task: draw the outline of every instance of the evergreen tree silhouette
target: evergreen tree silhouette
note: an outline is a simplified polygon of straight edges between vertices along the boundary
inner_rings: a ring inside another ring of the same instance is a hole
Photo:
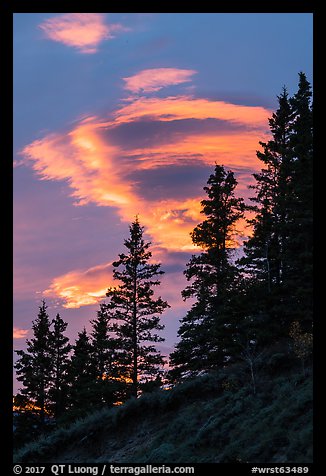
[[[19,357],[15,365],[17,376],[17,380],[23,384],[21,391],[21,395],[25,396],[39,408],[40,424],[43,429],[45,424],[46,406],[49,402],[49,390],[51,382],[53,368],[52,351],[52,339],[50,327],[51,324],[47,312],[47,307],[44,300],[42,301],[37,318],[32,324],[32,328],[34,337],[27,341],[27,348],[26,352],[22,350],[15,351]]]
[[[204,189],[208,197],[201,202],[202,208],[201,214],[205,215],[205,220],[195,227],[191,235],[193,243],[204,250],[198,255],[194,255],[188,263],[185,273],[187,280],[191,282],[182,293],[184,299],[193,298],[197,299],[190,310],[182,320],[178,334],[181,339],[171,357],[171,363],[174,367],[174,373],[180,376],[182,372],[205,370],[220,366],[232,355],[234,326],[228,306],[237,272],[235,267],[232,263],[231,256],[236,223],[243,217],[245,207],[242,198],[236,198],[234,192],[237,182],[232,171],[226,171],[222,165],[216,165],[214,171],[210,176]]]
[[[95,394],[94,384],[96,376],[91,357],[92,353],[92,347],[85,326],[82,331],[78,333],[78,336],[74,345],[73,346],[73,352],[69,368],[69,382],[70,386],[69,395],[69,411],[72,416],[78,416],[87,412],[91,411],[94,406]]]
[[[93,367],[95,374],[96,397],[98,405],[111,405],[117,401],[124,401],[126,397],[126,383],[120,379],[119,368],[119,364],[118,339],[112,335],[112,326],[108,317],[105,304],[101,304],[96,319],[92,320],[91,343],[92,348],[91,357]]]
[[[51,334],[52,346],[51,352],[52,356],[52,366],[53,364],[49,393],[49,398],[52,403],[54,416],[57,420],[61,416],[66,409],[67,405],[68,389],[69,384],[68,379],[68,373],[70,361],[69,354],[72,348],[69,342],[69,338],[64,335],[68,324],[64,322],[59,313],[58,313],[52,322],[53,326],[53,330]]]
[[[129,228],[131,236],[123,242],[128,252],[119,254],[119,260],[113,263],[114,268],[113,277],[118,281],[117,286],[109,289],[107,293],[109,300],[106,306],[109,317],[117,322],[112,326],[119,340],[120,352],[119,358],[121,373],[125,380],[131,382],[131,395],[136,397],[142,380],[151,380],[156,378],[164,361],[162,356],[153,343],[158,343],[165,340],[155,331],[161,331],[164,327],[160,322],[160,315],[170,305],[160,297],[155,297],[153,288],[160,285],[159,277],[164,273],[160,268],[161,264],[154,264],[150,262],[152,254],[149,250],[151,242],[145,242],[143,238],[144,229],[136,218]]]

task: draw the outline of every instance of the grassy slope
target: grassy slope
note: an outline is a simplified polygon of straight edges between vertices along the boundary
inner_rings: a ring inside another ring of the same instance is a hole
[[[258,393],[253,396],[248,385],[239,384],[239,380],[228,377],[224,372],[217,375],[202,377],[182,384],[169,391],[163,391],[145,395],[118,408],[102,410],[92,414],[66,428],[59,429],[46,438],[28,445],[18,452],[15,458],[16,462],[90,463],[95,462],[141,463],[250,462],[254,463],[275,462],[302,464],[312,462],[312,376],[302,378],[296,373],[265,379],[260,382]]]

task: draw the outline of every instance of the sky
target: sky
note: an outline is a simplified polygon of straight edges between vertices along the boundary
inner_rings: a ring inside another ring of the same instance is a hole
[[[145,229],[145,238],[152,243],[153,262],[160,262],[165,273],[158,293],[172,306],[162,317],[164,342],[160,347],[166,356],[176,343],[179,322],[192,304],[182,301],[180,292],[187,285],[182,272],[191,255],[198,252],[191,242],[190,231],[204,219],[200,212],[200,202],[205,196],[203,188],[216,163],[234,171],[238,181],[237,194],[248,200],[252,193],[247,186],[253,182],[252,174],[262,168],[255,154],[260,142],[269,139],[268,119],[277,106],[277,96],[285,84],[291,95],[296,91],[300,70],[312,81],[312,14],[190,13],[52,13],[15,13],[14,18],[14,197],[14,349],[26,349],[26,338],[32,337],[31,327],[42,299],[46,300],[51,319],[59,312],[68,325],[67,332],[73,343],[83,326],[89,329],[107,289],[112,283],[112,263],[124,249],[123,242],[136,215]],[[239,245],[249,231],[242,222],[237,240]]]

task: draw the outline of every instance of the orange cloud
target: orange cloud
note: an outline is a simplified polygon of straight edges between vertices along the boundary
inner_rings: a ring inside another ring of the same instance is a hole
[[[25,338],[29,331],[25,329],[22,329],[15,327],[13,329],[13,338],[18,339]]]
[[[185,119],[217,119],[248,126],[254,129],[260,128],[267,129],[268,119],[272,112],[260,106],[252,106],[238,105],[221,101],[212,100],[200,98],[194,98],[190,96],[176,96],[178,97],[156,98],[141,98],[135,99],[129,104],[117,110],[114,114],[116,124],[138,121],[142,118],[149,118],[164,121],[171,121]]]
[[[125,83],[125,89],[132,91],[133,93],[158,91],[164,87],[172,85],[177,85],[191,80],[190,78],[197,72],[193,70],[172,68],[157,68],[153,69],[149,69],[143,70],[132,76],[124,78]]]
[[[113,280],[112,273],[113,268],[111,263],[106,263],[86,269],[72,271],[57,277],[53,280],[49,288],[42,292],[44,296],[59,298],[62,302],[63,308],[79,308],[83,306],[95,304],[104,299],[108,288],[112,286],[117,286],[118,282]],[[174,272],[162,277],[162,285],[158,293],[165,297],[174,308],[184,307],[183,302],[177,297],[181,293],[176,293],[176,289],[181,291],[185,285],[185,279],[182,273],[178,272]],[[163,261],[163,271],[164,269],[164,264],[176,264],[170,257],[168,257],[165,249],[157,246],[152,246],[151,249],[153,256],[151,261],[155,263]]]
[[[83,121],[71,131],[64,135],[52,134],[25,147],[22,152],[27,162],[31,161],[33,168],[41,179],[54,180],[65,180],[73,190],[72,196],[77,198],[76,205],[83,205],[93,202],[103,206],[113,206],[126,204],[135,199],[132,193],[132,185],[121,180],[120,172],[115,165],[118,158],[119,149],[103,141],[97,134],[97,128],[100,124],[92,123],[89,119]]]
[[[43,292],[44,296],[54,297],[55,296],[63,300],[63,307],[68,308],[76,308],[97,303],[101,299],[105,297],[108,287],[116,285],[113,281],[112,274],[112,268],[111,263],[106,263],[83,270],[75,270],[55,278],[48,289]]]
[[[256,152],[257,148],[257,131],[243,131],[233,134],[223,134],[216,136],[210,134],[194,135],[185,135],[181,139],[165,145],[156,147],[133,149],[132,156],[139,156],[139,163],[138,168],[143,169],[150,169],[162,166],[183,164],[185,162],[194,164],[199,162],[209,165],[213,165],[216,161],[229,167],[250,167],[255,168],[257,164]],[[260,140],[267,138],[267,135],[262,131],[260,135]]]
[[[110,39],[114,37],[115,32],[127,30],[121,24],[106,24],[104,15],[100,13],[67,13],[47,20],[38,26],[45,33],[46,37],[52,40],[75,48],[81,53],[95,53],[100,43],[104,40]]]
[[[122,107],[113,113],[114,119],[102,121],[95,117],[89,117],[81,121],[71,130],[64,134],[51,134],[26,146],[22,152],[26,164],[30,164],[42,179],[67,181],[78,206],[93,203],[102,206],[114,206],[123,220],[130,222],[137,213],[156,244],[171,250],[194,250],[189,233],[201,219],[199,203],[202,197],[197,195],[202,191],[194,190],[193,196],[177,200],[171,196],[163,200],[146,200],[133,182],[127,177],[131,170],[136,171],[188,163],[212,165],[217,161],[231,168],[241,166],[256,169],[257,165],[256,151],[258,142],[266,137],[265,126],[270,112],[261,107],[240,106],[219,101],[181,97],[175,98],[136,99],[132,103]],[[243,124],[243,128],[223,132],[216,135],[209,133],[193,134],[185,133],[172,136],[170,142],[136,149],[126,148],[123,142],[112,145],[107,137],[103,138],[103,131],[116,128],[122,123],[132,122],[149,116],[161,121],[174,121],[190,118],[198,120],[212,118]]]
[[[192,222],[188,222],[178,217],[178,212],[182,208],[180,203],[167,202],[156,209],[154,215],[146,214],[145,209],[141,217],[142,224],[146,225],[146,234],[150,234],[156,237],[155,245],[150,248],[153,254],[152,259],[153,263],[162,262],[164,271],[164,265],[175,264],[175,260],[168,256],[166,251],[186,251],[194,252],[199,249],[191,243],[190,233],[201,218],[199,215],[200,211],[199,198],[192,203],[197,206],[192,207],[189,201],[184,203],[184,215],[196,219]],[[79,308],[83,306],[95,304],[104,299],[108,288],[117,285],[117,281],[113,280],[112,274],[113,268],[111,263],[105,263],[87,269],[71,271],[55,278],[49,287],[43,292],[44,296],[60,298],[64,308]],[[175,310],[184,308],[183,302],[177,297],[185,286],[186,282],[182,273],[176,272],[162,277],[162,285],[159,292]],[[246,223],[243,219],[238,225],[235,235],[236,241],[231,246],[239,245],[244,235],[248,235]],[[160,240],[161,235],[165,238]],[[181,261],[184,267],[185,262]]]

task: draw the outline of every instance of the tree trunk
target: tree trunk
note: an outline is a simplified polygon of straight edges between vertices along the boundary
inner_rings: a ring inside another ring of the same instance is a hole
[[[59,404],[60,396],[60,370],[59,355],[59,351],[57,348],[57,352],[56,371],[55,392],[55,418],[56,420],[59,416],[60,412],[60,402]]]
[[[266,255],[267,273],[268,291],[268,293],[271,293],[271,275],[270,270],[269,253],[269,247],[267,242],[266,247]]]
[[[134,284],[133,295],[133,313],[132,317],[133,321],[133,359],[132,380],[132,396],[137,398],[138,384],[138,363],[137,328],[137,286],[136,267],[134,270],[134,281],[133,286]]]

